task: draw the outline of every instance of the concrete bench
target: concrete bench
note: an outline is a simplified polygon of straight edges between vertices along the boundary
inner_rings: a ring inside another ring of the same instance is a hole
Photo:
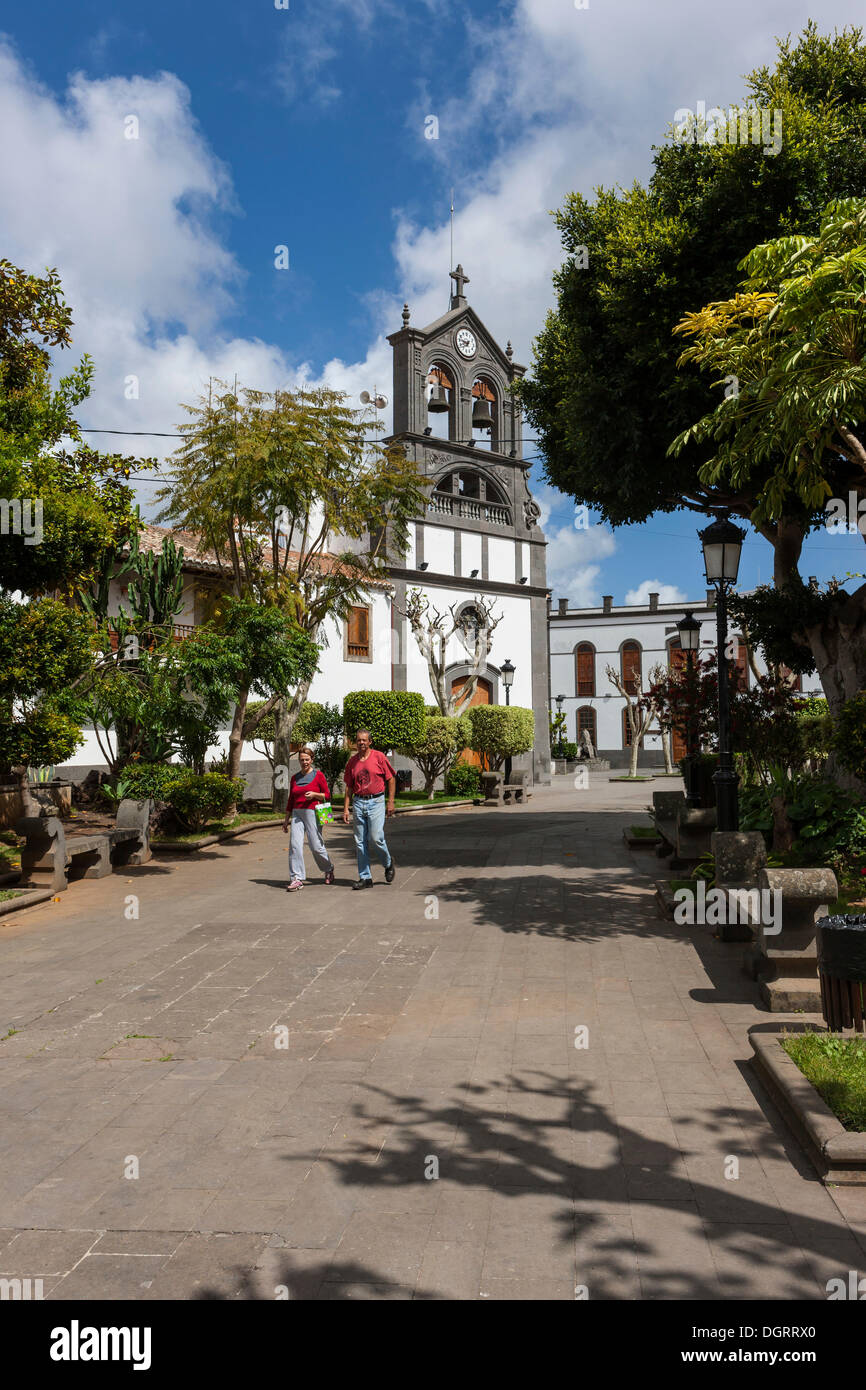
[[[678,810],[677,821],[676,853],[679,860],[683,862],[697,861],[712,851],[711,837],[716,828],[717,816],[715,808],[691,808],[685,804]]]
[[[677,849],[677,826],[680,809],[686,807],[685,793],[681,791],[671,792],[655,791],[653,795],[653,820],[663,843],[659,850],[663,856]]]
[[[115,826],[106,832],[67,836],[62,822],[56,817],[25,817],[18,821],[15,830],[26,839],[21,855],[21,886],[50,888],[53,892],[64,891],[70,882],[82,878],[101,878],[110,874],[113,867],[145,864],[151,856],[149,833],[150,801],[123,800],[119,806]]]
[[[515,802],[521,803],[528,799],[531,794],[525,784],[525,774],[515,774],[511,782],[505,783],[501,774],[497,772],[481,773],[481,781],[485,802],[492,802],[498,804]]]

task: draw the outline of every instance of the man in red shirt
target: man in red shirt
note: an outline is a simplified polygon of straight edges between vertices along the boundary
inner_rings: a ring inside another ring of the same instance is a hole
[[[384,837],[384,817],[393,815],[396,786],[396,773],[385,755],[371,747],[371,737],[368,730],[360,729],[356,735],[357,751],[349,760],[344,773],[345,795],[343,813],[343,822],[349,824],[350,794],[353,802],[354,829],[359,875],[359,879],[352,887],[357,890],[373,886],[369,854],[371,843],[384,864],[386,882],[391,883],[395,876],[395,866]]]

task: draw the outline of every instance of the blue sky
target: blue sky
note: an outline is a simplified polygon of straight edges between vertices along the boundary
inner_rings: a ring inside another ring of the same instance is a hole
[[[390,393],[390,351],[383,336],[399,326],[401,303],[408,298],[415,322],[429,322],[448,306],[450,189],[455,188],[455,253],[472,277],[469,299],[501,342],[511,336],[517,359],[530,364],[532,341],[551,302],[550,276],[561,258],[550,213],[570,190],[648,178],[651,146],[680,107],[734,103],[742,93],[741,74],[774,57],[774,35],[799,31],[815,7],[792,0],[731,0],[723,7],[696,6],[692,0],[595,0],[579,11],[573,0],[482,0],[446,6],[431,0],[293,0],[279,10],[272,0],[153,0],[146,6],[100,0],[44,1],[6,16],[0,60],[0,114],[19,134],[0,149],[2,254],[32,270],[57,265],[76,317],[75,350],[93,354],[98,378],[82,423],[108,429],[171,430],[211,373],[269,389],[301,380],[326,381],[353,396],[376,385]],[[657,516],[640,528],[575,530],[572,504],[544,485],[536,463],[536,486],[550,542],[550,579],[555,593],[577,602],[636,601],[653,588],[672,601],[704,588],[694,515]],[[821,533],[807,543],[802,570],[823,579],[863,568],[862,539]],[[771,548],[753,535],[746,544],[740,581],[748,587],[771,576]],[[817,16],[824,30],[863,19],[860,2],[823,0]],[[141,440],[140,452],[164,455],[171,440]],[[277,245],[289,247],[289,269],[273,267]],[[138,140],[123,137],[129,115],[139,120]],[[438,120],[438,140],[424,138],[430,114]],[[128,400],[124,382],[135,376],[139,397]]]

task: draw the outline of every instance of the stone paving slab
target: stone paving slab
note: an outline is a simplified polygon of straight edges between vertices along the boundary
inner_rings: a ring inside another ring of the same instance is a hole
[[[866,1193],[824,1189],[750,1070],[747,1028],[764,1018],[754,985],[740,972],[740,948],[658,917],[648,859],[625,849],[621,832],[647,804],[647,789],[600,780],[579,793],[565,777],[523,807],[401,818],[387,828],[399,872],[394,883],[354,896],[351,836],[339,824],[328,831],[339,883],[331,889],[314,877],[302,894],[286,897],[286,841],[277,829],[173,864],[75,885],[61,900],[0,922],[0,1148],[0,1278],[41,1279],[50,1299],[566,1299],[655,1300],[823,1298],[827,1281],[866,1261]],[[128,892],[139,896],[139,920],[124,918]]]

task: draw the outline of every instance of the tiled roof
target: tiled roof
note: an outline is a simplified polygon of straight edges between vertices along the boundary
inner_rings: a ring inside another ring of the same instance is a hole
[[[171,538],[178,547],[184,549],[183,570],[196,573],[227,574],[227,566],[220,564],[214,551],[206,546],[197,534],[187,531],[144,523],[139,534],[139,546],[142,551],[158,553],[165,538]],[[317,561],[320,568],[327,572],[339,565],[339,557],[325,552]],[[364,586],[387,590],[394,587],[386,577],[367,579]],[[289,555],[290,561],[297,563],[301,552],[291,551]],[[270,558],[270,547],[265,547],[265,557]]]

